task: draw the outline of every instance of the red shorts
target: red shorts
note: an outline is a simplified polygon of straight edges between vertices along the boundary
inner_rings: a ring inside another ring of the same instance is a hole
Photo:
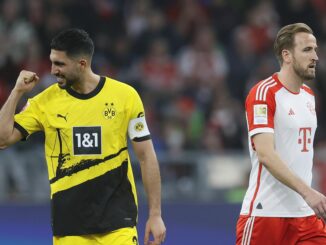
[[[326,226],[324,220],[318,219],[316,215],[305,217],[296,218],[274,217],[264,217],[244,216],[240,215],[237,223],[236,234],[236,245],[309,245],[319,245],[326,244]]]

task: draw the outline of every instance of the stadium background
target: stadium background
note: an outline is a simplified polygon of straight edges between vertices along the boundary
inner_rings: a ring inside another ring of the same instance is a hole
[[[143,99],[147,114],[147,118],[161,165],[163,214],[168,229],[166,245],[220,244],[225,245],[234,244],[236,221],[247,182],[250,165],[247,148],[247,138],[243,103],[249,88],[258,81],[270,75],[279,69],[272,51],[273,40],[279,27],[294,22],[305,22],[313,28],[318,39],[320,59],[317,80],[308,84],[316,92],[319,126],[316,137],[315,178],[314,186],[326,194],[326,132],[325,128],[326,86],[326,2],[322,0],[264,0],[258,1],[230,0],[84,0],[1,0],[0,8],[0,106],[6,100],[19,72],[23,68],[37,72],[42,81],[34,91],[21,101],[18,110],[25,104],[26,98],[34,95],[56,81],[50,74],[49,43],[52,37],[61,30],[70,27],[81,27],[89,32],[96,45],[93,66],[94,71],[102,75],[107,75],[132,85],[138,90]],[[49,200],[49,189],[42,144],[43,134],[36,134],[26,143],[20,143],[0,153],[0,244],[44,245],[51,244]],[[139,232],[142,243],[145,218],[147,214],[145,197],[141,182],[139,166],[134,159],[134,170],[137,182],[140,202]]]

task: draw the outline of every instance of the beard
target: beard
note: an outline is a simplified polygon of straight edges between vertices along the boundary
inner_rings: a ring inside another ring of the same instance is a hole
[[[307,81],[311,81],[311,80],[315,79],[315,72],[310,71],[311,68],[307,67],[308,68],[301,67],[295,58],[294,60],[293,67],[295,74],[303,80]]]
[[[67,81],[63,84],[58,84],[61,89],[66,89],[71,87],[74,83],[74,81],[70,80],[65,80]]]
[[[64,79],[64,82],[62,83],[61,84],[58,79],[58,82],[58,86],[62,89],[66,89],[71,88],[75,83],[76,85],[76,81],[77,81],[80,79],[76,76],[68,76],[70,77],[63,76],[59,76],[58,78],[59,79]]]

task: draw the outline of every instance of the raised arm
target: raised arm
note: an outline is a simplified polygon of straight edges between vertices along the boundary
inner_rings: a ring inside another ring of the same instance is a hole
[[[159,167],[151,139],[146,141],[138,142],[132,141],[133,148],[140,163],[142,175],[143,183],[148,197],[149,207],[149,217],[147,223],[146,222],[145,236],[144,240],[145,244],[159,245],[164,241],[166,233],[166,229],[163,221],[161,215],[161,181]],[[150,234],[153,234],[154,241],[150,242],[149,239]]]
[[[34,87],[39,81],[38,77],[35,73],[28,71],[22,70],[17,79],[16,84],[10,95],[0,111],[0,149],[4,149],[18,141],[22,138],[22,134],[14,126],[14,116],[17,104],[24,93],[31,91]]]
[[[272,133],[261,133],[253,136],[253,140],[260,164],[261,162],[267,170],[277,179],[282,183],[290,188],[295,191],[302,196],[307,203],[314,211],[316,215],[326,220],[326,197],[320,193],[313,189],[294,173],[291,170],[282,160],[277,153],[274,148],[274,137]]]

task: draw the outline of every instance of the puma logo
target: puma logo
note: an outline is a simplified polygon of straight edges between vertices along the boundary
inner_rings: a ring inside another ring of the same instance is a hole
[[[60,114],[57,114],[58,119],[59,118],[63,118],[67,123],[67,117],[68,113],[64,116]]]
[[[138,244],[138,240],[136,236],[133,236],[132,241],[133,243],[137,245]]]

